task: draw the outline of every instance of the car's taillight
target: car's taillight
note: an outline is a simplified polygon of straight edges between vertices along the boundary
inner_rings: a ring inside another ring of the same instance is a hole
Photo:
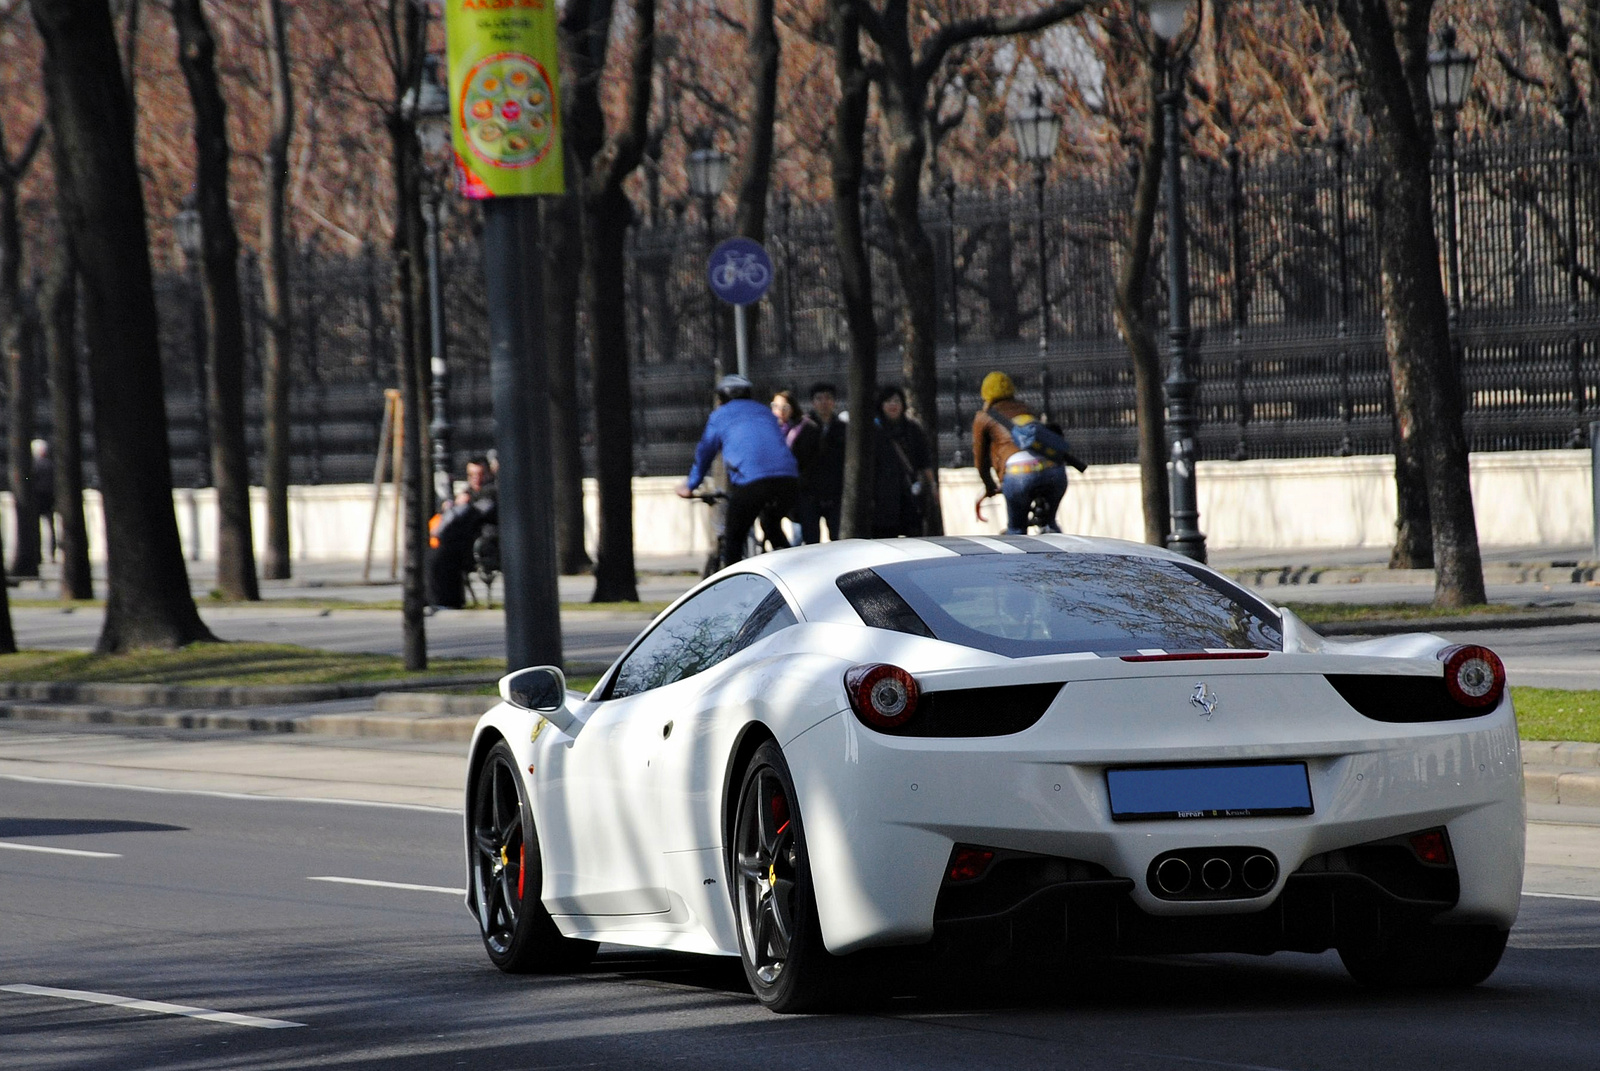
[[[1499,657],[1488,648],[1478,645],[1457,645],[1440,650],[1438,656],[1444,663],[1444,677],[1446,688],[1452,700],[1464,708],[1485,711],[1495,708],[1502,698],[1506,682],[1505,669]]]
[[[886,664],[867,664],[853,667],[845,673],[844,681],[851,706],[859,718],[872,727],[885,730],[895,730],[905,725],[915,715],[920,692],[915,679],[905,670]]]

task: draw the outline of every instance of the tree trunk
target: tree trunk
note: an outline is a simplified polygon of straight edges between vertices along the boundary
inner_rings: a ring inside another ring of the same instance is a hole
[[[596,466],[600,495],[594,602],[637,601],[632,515],[633,438],[631,381],[625,316],[618,315],[617,302],[625,281],[624,243],[630,208],[619,184],[598,197],[585,199],[583,218],[583,297],[589,323],[593,410],[607,430],[595,437]]]
[[[7,423],[10,486],[12,490],[17,524],[17,537],[12,573],[19,576],[38,577],[39,549],[39,522],[35,497],[31,492],[32,467],[30,445],[33,435],[36,370],[33,361],[33,317],[21,293],[21,232],[18,205],[18,189],[41,145],[43,125],[35,126],[15,160],[9,154],[4,129],[0,125],[0,354],[4,355],[9,390]]]
[[[258,601],[249,497],[249,468],[245,434],[243,390],[244,336],[238,273],[239,246],[228,194],[230,148],[227,141],[226,110],[215,67],[215,43],[200,0],[173,0],[172,12],[178,35],[179,59],[195,114],[196,181],[195,192],[202,232],[201,275],[205,320],[207,413],[218,511],[217,590],[227,599]]]
[[[1171,525],[1165,425],[1165,405],[1161,359],[1155,328],[1151,321],[1148,289],[1153,236],[1163,164],[1162,117],[1157,98],[1164,80],[1162,57],[1152,57],[1148,68],[1147,119],[1129,222],[1128,246],[1116,286],[1113,310],[1118,331],[1127,346],[1134,374],[1141,494],[1145,543],[1165,547]]]
[[[292,83],[289,76],[286,21],[282,0],[261,0],[261,16],[266,44],[266,61],[271,129],[262,157],[263,207],[260,246],[263,309],[265,324],[263,362],[262,431],[264,455],[263,474],[266,503],[266,525],[261,574],[266,579],[287,579],[291,574],[292,553],[289,518],[289,494],[291,449],[290,382],[292,358],[290,266],[285,203],[289,171],[289,151],[293,128]]]
[[[109,588],[99,649],[103,653],[150,646],[171,648],[213,638],[200,619],[191,596],[174,511],[160,351],[143,200],[132,135],[132,104],[124,83],[107,0],[30,0],[45,48],[44,79],[60,210],[79,260],[87,312],[86,330],[97,455],[107,537]]]
[[[606,424],[605,434],[595,436],[600,513],[593,602],[637,601],[632,513],[633,442],[631,373],[624,294],[626,273],[625,240],[634,212],[622,186],[642,160],[646,141],[654,68],[655,0],[635,0],[632,11],[639,38],[630,65],[625,122],[608,138],[598,90],[611,24],[613,0],[569,0],[561,24],[575,77],[564,107],[569,147],[581,178],[581,237],[583,253],[583,299],[588,318],[594,413]]]
[[[845,472],[840,524],[845,538],[868,537],[872,534],[874,470],[873,410],[877,383],[877,329],[873,304],[872,283],[861,218],[861,186],[864,167],[864,140],[871,85],[861,61],[858,17],[851,0],[830,0],[830,22],[839,90],[832,157],[834,236],[840,259],[840,284],[850,336],[849,409],[852,416],[847,428]]]
[[[780,46],[774,23],[775,0],[751,0],[749,7],[748,32],[750,101],[736,187],[735,233],[758,242],[764,242],[768,195],[773,152],[777,89],[780,66]],[[759,346],[759,328],[762,303],[756,302],[745,309],[749,367],[752,377],[758,379],[761,357]]]
[[[935,249],[920,219],[920,184],[926,153],[924,111],[921,99],[927,89],[895,79],[879,83],[890,139],[884,189],[884,203],[894,241],[895,261],[904,297],[902,374],[907,396],[907,414],[927,431],[933,451],[937,456],[938,418],[936,339],[938,310]],[[937,484],[928,498],[927,532],[932,535],[944,534]]]
[[[395,232],[392,244],[391,296],[397,311],[395,367],[403,410],[401,510],[403,525],[402,623],[403,660],[406,670],[418,671],[427,668],[425,617],[426,603],[424,559],[432,503],[431,478],[426,470],[420,429],[424,421],[416,367],[422,358],[416,305],[418,266],[412,259],[414,218],[418,210],[418,178],[414,135],[409,124],[396,117],[390,119],[391,173],[395,198]]]
[[[577,383],[577,316],[581,290],[581,273],[574,273],[571,266],[582,261],[580,208],[575,188],[580,180],[569,174],[569,193],[558,198],[542,198],[545,269],[543,277],[551,414],[558,569],[564,576],[586,573],[592,564],[586,551],[580,416]]]
[[[61,519],[58,543],[61,560],[60,596],[68,601],[94,598],[83,503],[81,397],[78,371],[77,322],[77,264],[70,239],[64,234],[58,238],[42,298],[43,325],[52,411],[55,494],[54,509]]]
[[[34,338],[35,312],[26,301],[20,302],[3,337],[8,394],[7,405],[8,418],[7,435],[8,472],[17,526],[10,572],[13,577],[38,578],[41,555],[39,502],[33,488],[33,464],[31,444],[35,436],[35,411],[37,400],[37,380]]]
[[[1433,0],[1337,0],[1338,15],[1352,41],[1364,103],[1373,125],[1384,192],[1384,241],[1380,247],[1381,293],[1388,352],[1402,439],[1409,424],[1417,438],[1427,484],[1436,569],[1435,603],[1450,606],[1480,604],[1486,602],[1470,484],[1459,373],[1450,344],[1446,304],[1439,269],[1439,248],[1434,228],[1431,166],[1433,143],[1432,116],[1426,88],[1429,19]]]

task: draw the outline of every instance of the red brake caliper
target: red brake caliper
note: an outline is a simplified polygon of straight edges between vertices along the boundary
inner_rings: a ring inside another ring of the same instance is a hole
[[[525,844],[519,846],[519,871],[517,893],[520,902],[524,897],[525,857]]]

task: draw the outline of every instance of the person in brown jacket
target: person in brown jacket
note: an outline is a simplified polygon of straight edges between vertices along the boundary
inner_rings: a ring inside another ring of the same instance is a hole
[[[1019,450],[1012,436],[1013,427],[1038,420],[1037,416],[1015,397],[1015,385],[1006,373],[995,371],[988,374],[980,385],[984,406],[974,417],[972,438],[973,460],[985,487],[976,504],[977,519],[984,520],[983,501],[1002,493],[1007,507],[1007,534],[1027,534],[1031,503],[1041,497],[1048,505],[1046,532],[1060,532],[1054,517],[1068,485],[1064,464],[1031,451]],[[1071,455],[1066,455],[1066,462],[1083,471],[1085,466]]]

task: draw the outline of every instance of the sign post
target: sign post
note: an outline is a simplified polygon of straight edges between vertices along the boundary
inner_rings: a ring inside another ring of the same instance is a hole
[[[554,521],[551,434],[538,209],[531,196],[564,193],[557,62],[555,0],[445,0],[453,149],[459,193],[484,205],[483,249],[496,443],[500,463],[496,500],[505,609],[507,670],[534,665],[563,666]]]
[[[749,378],[748,344],[745,307],[761,299],[770,287],[773,277],[772,261],[761,244],[745,237],[733,237],[720,242],[713,251],[708,261],[708,281],[716,297],[734,306],[738,373]]]

